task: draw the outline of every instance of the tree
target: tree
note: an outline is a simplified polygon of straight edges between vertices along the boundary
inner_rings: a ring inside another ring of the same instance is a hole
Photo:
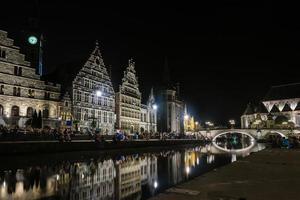
[[[35,110],[32,117],[31,124],[32,128],[37,128],[38,124],[37,125],[37,120],[38,116],[36,110]]]
[[[37,128],[42,128],[42,114],[40,109],[38,114],[37,121]]]

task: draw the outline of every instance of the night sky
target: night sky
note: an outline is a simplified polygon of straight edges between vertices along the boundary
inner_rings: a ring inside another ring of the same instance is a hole
[[[112,65],[113,86],[117,89],[129,58],[134,58],[139,79],[140,87],[143,93],[143,99],[147,98],[151,86],[157,87],[161,84],[164,59],[167,55],[172,82],[181,82],[181,95],[188,105],[189,111],[201,121],[210,120],[216,123],[227,122],[229,118],[239,119],[249,101],[253,101],[261,99],[272,85],[282,84],[300,81],[299,72],[300,38],[300,25],[298,6],[284,3],[284,1],[277,3],[270,1],[249,2],[227,1],[198,1],[198,4],[190,4],[186,2],[166,4],[157,3],[123,4],[105,5],[86,0],[80,3],[76,1],[43,1],[39,2],[40,20],[40,26],[46,40],[44,54],[45,68],[49,73],[59,64],[87,56],[93,50],[95,39],[99,40],[103,58],[106,65]],[[24,27],[27,17],[34,14],[35,1],[11,1],[5,8],[1,1],[0,24],[0,29],[8,31],[11,38],[15,39]]]

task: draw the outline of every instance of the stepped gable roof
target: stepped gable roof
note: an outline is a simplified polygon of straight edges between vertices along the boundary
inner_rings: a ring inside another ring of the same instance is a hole
[[[300,83],[291,83],[293,84],[289,84],[274,86],[273,85],[267,93],[263,100],[264,101],[276,100],[287,99],[300,98]]]

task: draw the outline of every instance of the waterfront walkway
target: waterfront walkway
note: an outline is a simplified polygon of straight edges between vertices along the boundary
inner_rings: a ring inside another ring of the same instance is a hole
[[[241,159],[229,165],[222,167],[182,184],[180,184],[150,199],[152,200],[178,200],[183,199],[196,200],[266,200],[270,199],[275,200],[300,200],[300,150],[272,149],[267,149],[260,152],[255,153],[243,159]]]

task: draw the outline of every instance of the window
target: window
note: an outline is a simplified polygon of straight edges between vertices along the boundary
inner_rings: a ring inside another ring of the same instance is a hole
[[[26,116],[28,117],[32,117],[33,113],[33,108],[32,107],[28,107],[27,110]]]
[[[107,98],[104,98],[104,106],[107,106]]]
[[[65,101],[65,107],[68,107],[68,101]]]
[[[0,94],[4,94],[4,85],[1,85],[0,88]]]
[[[79,108],[75,109],[77,110],[76,114],[76,118],[77,120],[81,120],[81,109]]]
[[[22,76],[22,67],[19,67],[18,70],[18,76]]]
[[[21,95],[21,91],[19,87],[17,88],[18,87],[13,87],[13,95],[16,96],[20,96]]]
[[[77,101],[81,101],[81,92],[80,91],[76,91],[77,95]]]
[[[84,85],[85,87],[89,87],[89,80],[85,79],[84,80]]]
[[[42,112],[43,119],[44,118],[49,118],[49,109],[48,108],[44,108]]]
[[[102,101],[101,97],[98,97],[98,105],[102,105]]]
[[[4,109],[2,105],[0,105],[0,106],[0,116],[2,116],[4,112],[3,113]]]
[[[112,123],[112,113],[109,113],[109,123]]]
[[[14,75],[18,75],[18,67],[16,66],[14,66]]]
[[[98,119],[100,124],[102,120],[101,118],[102,116],[101,115],[101,111],[99,109],[98,114]]]
[[[85,98],[85,102],[89,102],[89,97],[88,93],[86,93],[84,94]]]
[[[11,116],[15,117],[19,116],[19,107],[17,106],[13,106],[11,110]]]
[[[104,120],[103,118],[104,123],[107,123],[107,112],[104,112]]]
[[[30,89],[29,88],[28,95],[29,98],[34,98],[34,90]]]
[[[45,92],[45,99],[50,99],[50,92]]]
[[[6,58],[6,51],[4,49],[0,49],[0,57],[2,58]]]
[[[91,95],[91,103],[94,104],[94,95]]]

